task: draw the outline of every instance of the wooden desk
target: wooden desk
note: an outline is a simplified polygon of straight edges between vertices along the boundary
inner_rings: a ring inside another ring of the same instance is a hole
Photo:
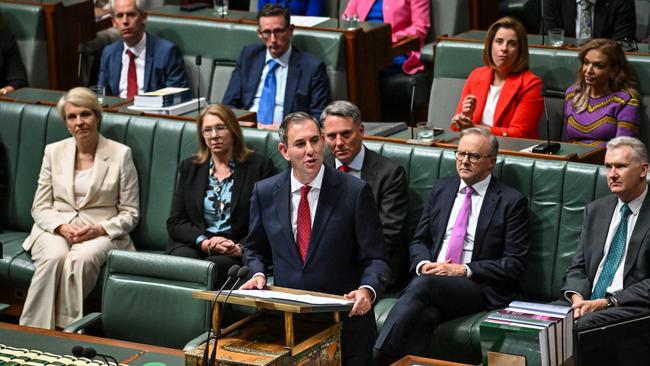
[[[22,88],[0,97],[0,100],[5,101],[47,105],[50,106],[55,106],[60,98],[65,92],[56,90],[33,88]],[[132,100],[111,96],[105,96],[103,110],[106,112],[120,113],[132,115],[153,116],[164,116],[165,118],[174,119],[185,121],[194,121],[197,114],[196,110],[178,116],[172,115],[160,115],[130,110],[125,107],[132,104]],[[256,122],[256,113],[246,110],[232,109],[240,122],[252,122]],[[246,123],[242,125],[250,127],[250,123]]]
[[[78,345],[95,348],[98,353],[107,354],[113,356],[121,363],[132,365],[142,365],[147,362],[162,362],[169,366],[184,366],[184,352],[180,350],[143,344],[85,335],[33,328],[0,322],[0,343],[8,346],[31,349],[62,355],[69,355],[73,346]]]
[[[409,355],[404,357],[391,365],[394,366],[410,366],[415,365],[438,366],[471,366],[463,363],[458,363],[447,361],[432,359],[421,357]]]
[[[561,142],[561,148],[557,153],[551,154],[539,154],[525,151],[521,151],[535,145],[545,142],[545,140],[528,139],[496,136],[499,142],[499,154],[518,156],[540,159],[583,162],[584,163],[602,164],[604,160],[605,149],[601,147],[596,147],[584,145]],[[443,148],[456,149],[458,140],[458,132],[448,131],[440,135],[436,136],[430,146]],[[408,143],[411,138],[412,128],[408,129],[387,137],[368,136],[364,136],[364,139],[371,140],[404,143]]]
[[[391,29],[389,24],[364,22],[360,23],[359,28],[353,30],[339,29],[338,19],[330,19],[313,27],[296,27],[300,29],[309,29],[323,31],[343,33],[345,38],[346,45],[346,67],[348,90],[348,100],[357,105],[366,119],[376,121],[380,121],[379,72],[392,63],[393,55],[402,54],[412,50],[419,50],[419,41],[415,38],[407,38],[393,45],[391,39]],[[189,13],[180,11],[178,6],[169,5],[158,9],[147,11],[148,16],[154,16],[191,19],[207,21],[239,23],[257,25],[255,13],[239,11],[231,11],[222,18],[213,14],[212,9],[208,8]]]

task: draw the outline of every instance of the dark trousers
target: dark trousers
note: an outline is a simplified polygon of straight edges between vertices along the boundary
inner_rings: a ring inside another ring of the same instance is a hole
[[[208,256],[208,254],[194,247],[190,247],[184,244],[178,243],[175,245],[171,245],[168,247],[167,254],[189,258],[207,260],[213,262],[216,268],[214,283],[215,288],[218,289],[223,285],[227,278],[229,269],[233,264],[242,265],[241,258],[222,255],[218,255]]]
[[[376,327],[374,311],[370,311],[362,316],[358,316],[348,317],[348,313],[341,313],[341,318],[343,322],[341,334],[341,342],[342,362],[343,366],[359,366],[372,365],[372,351],[376,336]]]
[[[483,292],[480,286],[470,279],[462,277],[452,277],[444,276],[425,275],[414,277],[391,310],[374,346],[384,354],[393,358],[399,358],[405,355],[406,343],[408,338],[417,337],[428,337],[434,330],[430,328],[423,328],[430,334],[412,334],[413,329],[424,329],[417,326],[423,313],[427,309],[427,315],[433,314],[432,319],[434,328],[442,321],[485,310],[485,301]],[[419,350],[418,354],[424,354],[425,350]],[[407,347],[412,351],[417,351],[411,347]]]

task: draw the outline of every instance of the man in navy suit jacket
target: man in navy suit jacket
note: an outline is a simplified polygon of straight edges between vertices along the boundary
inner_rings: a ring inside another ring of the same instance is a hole
[[[476,127],[462,131],[456,154],[456,166],[459,177],[440,178],[434,185],[410,246],[411,270],[416,274],[389,314],[375,344],[375,365],[383,365],[402,356],[410,340],[428,338],[438,323],[454,318],[485,310],[503,307],[515,298],[518,290],[518,280],[525,270],[525,256],[528,250],[528,237],[527,200],[522,194],[497,180],[491,173],[495,165],[499,142],[488,130]],[[427,324],[426,329],[417,326],[425,309],[434,324]],[[462,215],[463,207],[469,207],[468,215]],[[422,330],[420,334],[415,334],[414,329]],[[421,354],[424,350],[410,350]]]
[[[119,32],[122,39],[110,44],[104,49],[102,54],[98,79],[98,85],[104,86],[106,95],[127,97],[129,60],[126,49],[134,52],[137,78],[137,94],[156,90],[167,87],[188,87],[182,56],[177,46],[168,40],[162,39],[145,32],[146,14],[141,8],[137,0],[115,0],[113,4],[113,15],[112,22]]]
[[[385,244],[377,210],[370,187],[363,181],[323,165],[324,137],[317,122],[306,113],[298,112],[287,116],[280,127],[280,143],[278,149],[292,167],[288,171],[258,182],[252,192],[249,232],[246,242],[245,260],[254,276],[241,289],[262,288],[266,283],[266,271],[273,265],[274,283],[279,286],[343,295],[354,302],[353,308],[343,322],[341,338],[343,365],[370,365],[376,327],[372,304],[383,292],[390,275]],[[310,223],[308,237],[304,238],[304,222]],[[304,207],[308,211],[306,219],[300,212]],[[306,196],[300,193],[308,186]]]
[[[329,81],[325,67],[321,60],[290,45],[294,27],[290,22],[289,10],[276,5],[267,4],[258,15],[258,34],[265,44],[250,45],[243,48],[223,98],[223,103],[235,108],[251,110],[258,112],[264,84],[269,70],[268,61],[273,60],[280,64],[274,71],[277,79],[276,95],[272,123],[279,124],[289,113],[303,111],[317,118],[322,111],[331,101],[331,95]]]

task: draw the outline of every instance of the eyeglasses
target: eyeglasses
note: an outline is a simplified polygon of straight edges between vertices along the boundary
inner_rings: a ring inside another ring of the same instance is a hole
[[[210,136],[213,134],[211,133],[216,133],[220,135],[224,134],[228,129],[225,125],[215,125],[217,126],[210,127],[206,127],[201,129],[201,133],[205,136]]]
[[[473,153],[457,151],[454,151],[455,156],[457,161],[461,162],[465,160],[466,156],[468,158],[471,163],[477,163],[480,159],[485,158],[489,158],[494,157],[489,155],[483,156],[477,153]]]
[[[286,28],[278,28],[271,30],[267,30],[261,31],[263,30],[258,30],[258,33],[265,39],[270,39],[272,35],[276,37],[276,38],[281,35],[285,33],[288,29],[288,27],[284,27]]]

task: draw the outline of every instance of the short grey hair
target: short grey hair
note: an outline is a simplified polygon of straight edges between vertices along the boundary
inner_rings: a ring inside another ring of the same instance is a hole
[[[635,152],[636,158],[641,164],[648,163],[648,155],[647,150],[645,144],[638,139],[633,137],[625,136],[619,136],[609,141],[606,146],[607,150],[620,148],[624,146],[628,146]]]
[[[134,0],[135,2],[136,9],[142,14],[146,13],[145,12],[145,0]],[[119,0],[110,0],[109,2],[111,11],[112,13],[114,12],[115,2]]]
[[[460,133],[460,138],[461,138],[467,135],[477,134],[485,137],[488,139],[490,146],[490,156],[497,156],[499,148],[499,143],[496,137],[488,130],[483,128],[476,127],[472,127],[462,130]]]
[[[65,109],[65,105],[69,103],[79,107],[87,108],[94,112],[98,120],[98,130],[100,126],[102,118],[102,107],[95,94],[87,88],[83,87],[75,87],[63,95],[59,100],[57,104],[57,109],[63,121],[66,122]]]
[[[278,133],[280,141],[283,145],[288,145],[288,139],[287,132],[290,126],[294,124],[301,124],[307,121],[310,121],[314,123],[319,131],[322,129],[320,123],[313,117],[307,113],[303,112],[295,112],[286,116],[278,129]]]
[[[323,126],[325,125],[325,121],[328,116],[336,116],[346,118],[351,118],[356,126],[359,126],[361,123],[361,112],[357,106],[350,102],[341,100],[337,100],[329,104],[323,111],[320,116],[320,121]]]

